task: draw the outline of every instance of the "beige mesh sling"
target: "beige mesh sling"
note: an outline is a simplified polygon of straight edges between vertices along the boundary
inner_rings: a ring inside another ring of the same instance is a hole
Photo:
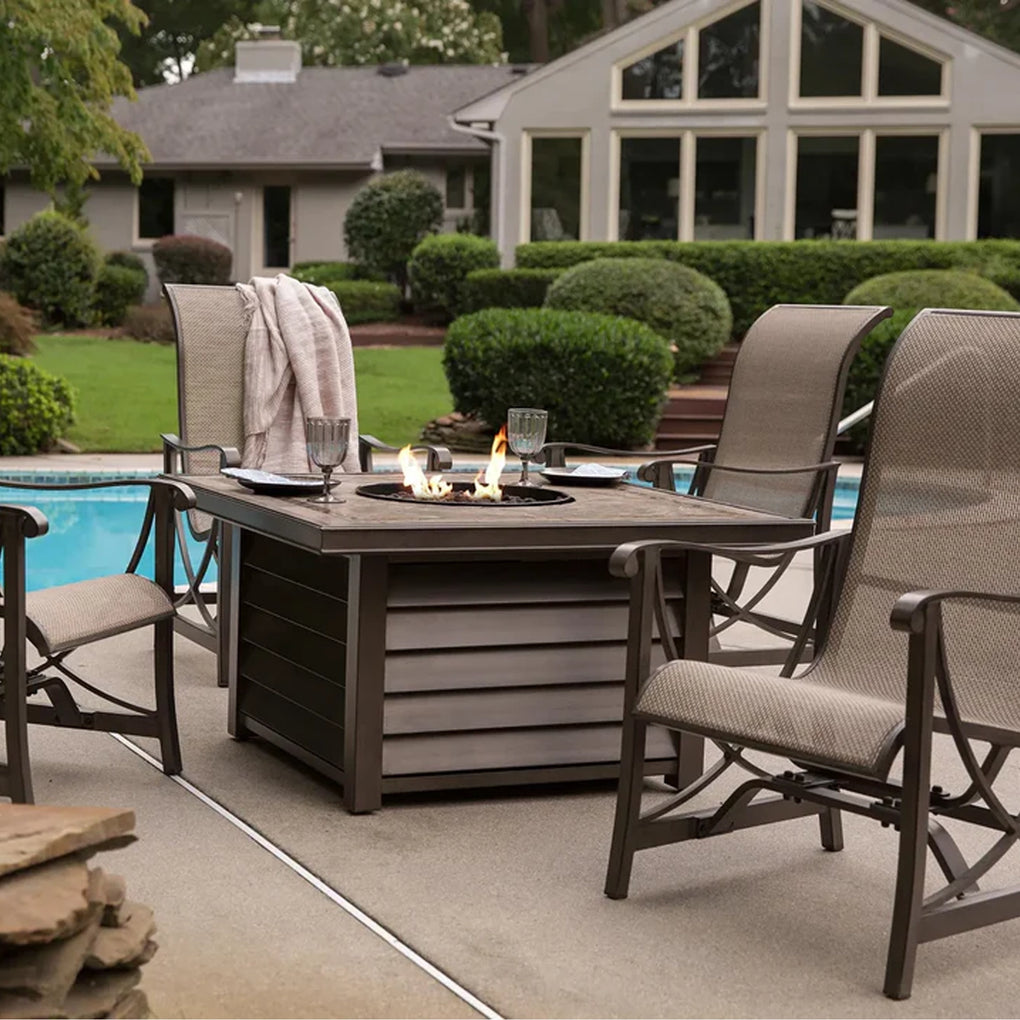
[[[909,996],[918,944],[1020,915],[1020,888],[985,889],[985,873],[1020,839],[1020,820],[1005,807],[994,787],[1010,752],[1020,743],[1020,573],[1020,431],[1020,313],[925,311],[907,327],[889,359],[877,407],[854,529],[778,546],[739,550],[659,542],[635,543],[616,550],[611,569],[632,579],[632,626],[637,629],[628,650],[624,760],[606,891],[613,898],[626,897],[636,850],[817,813],[825,849],[842,849],[841,811],[851,811],[898,830],[899,853],[884,990],[893,999]],[[653,619],[669,626],[652,584],[666,555],[715,553],[754,563],[773,563],[810,547],[831,550],[826,579],[838,601],[827,640],[808,670],[794,679],[790,666],[779,676],[674,658],[650,677],[642,675]],[[653,724],[712,740],[722,756],[696,783],[643,812],[641,768],[646,727]],[[684,812],[685,803],[731,766],[744,766],[752,775],[717,809]],[[941,823],[947,819],[983,830],[990,848],[970,865]],[[782,755],[794,763],[775,775],[747,758],[748,748]],[[941,870],[943,881],[924,883],[928,848]],[[933,770],[933,733],[949,736]],[[889,774],[902,754],[902,782]]]

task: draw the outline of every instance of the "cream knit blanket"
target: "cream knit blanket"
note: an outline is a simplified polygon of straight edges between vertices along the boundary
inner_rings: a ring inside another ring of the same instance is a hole
[[[306,285],[282,273],[274,278],[253,277],[249,284],[236,284],[243,300],[247,326],[244,373],[244,433],[243,466],[279,473],[317,471],[307,458],[304,418],[318,416],[351,418],[350,445],[341,470],[359,471],[357,412],[353,356],[348,328],[335,294],[323,287]]]

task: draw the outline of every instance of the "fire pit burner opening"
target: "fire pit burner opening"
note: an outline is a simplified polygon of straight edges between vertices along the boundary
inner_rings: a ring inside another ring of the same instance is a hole
[[[429,499],[416,497],[411,490],[399,482],[376,482],[356,487],[356,494],[372,498],[384,499],[426,506],[481,506],[502,507],[548,506],[573,502],[575,498],[559,490],[542,487],[507,485],[502,487],[502,500],[478,499],[470,498],[468,494],[475,491],[474,482],[452,482],[452,493],[440,499]]]

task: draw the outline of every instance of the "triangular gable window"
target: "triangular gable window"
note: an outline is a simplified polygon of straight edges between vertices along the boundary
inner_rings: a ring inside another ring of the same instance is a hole
[[[800,57],[800,97],[850,97],[862,95],[862,67],[864,44],[864,27],[844,18],[813,0],[804,0],[802,11]]]
[[[878,96],[939,96],[942,90],[942,64],[910,48],[883,36],[880,40],[879,51]]]

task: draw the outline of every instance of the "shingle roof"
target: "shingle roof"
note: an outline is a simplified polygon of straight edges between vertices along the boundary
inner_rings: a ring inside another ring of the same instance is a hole
[[[375,67],[304,68],[293,83],[234,83],[232,67],[194,75],[183,82],[140,89],[136,103],[119,98],[112,109],[118,123],[142,136],[152,154],[151,165],[200,167],[219,166],[368,166],[381,149],[424,149],[482,151],[482,143],[448,128],[448,113],[520,76],[508,65],[438,65],[409,67],[406,73],[388,78]]]

